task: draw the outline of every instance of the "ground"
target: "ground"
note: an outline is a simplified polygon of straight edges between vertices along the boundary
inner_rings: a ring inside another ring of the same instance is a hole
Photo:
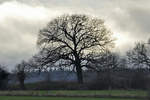
[[[29,95],[27,96],[0,96],[0,100],[136,100],[134,99],[122,99],[110,98],[108,97],[111,96],[118,96],[119,98],[121,97],[125,97],[123,96],[129,97],[129,98],[133,96],[138,97],[147,97],[147,91],[141,90],[43,90],[41,91],[0,91],[0,95]],[[96,98],[92,97],[91,98],[83,97],[85,98],[73,97],[43,97],[46,95],[58,95],[56,96],[61,95],[81,95],[79,96],[85,95],[89,96],[90,95],[105,95],[109,98]],[[32,95],[37,95],[40,97],[36,97]],[[29,96],[30,95],[32,96]]]
[[[64,95],[68,94],[66,95],[105,95],[120,96],[140,96],[144,97],[147,96],[147,91],[141,90],[44,90],[40,91],[0,91],[0,94],[39,94],[43,95],[47,94],[45,95],[50,94]]]
[[[14,96],[0,96],[0,100],[136,100],[134,99],[118,99],[104,98],[99,99],[101,98],[69,98],[55,97],[28,97],[18,96],[20,97]]]

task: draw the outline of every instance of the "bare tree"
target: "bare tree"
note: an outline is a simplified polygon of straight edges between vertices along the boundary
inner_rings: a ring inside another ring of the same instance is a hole
[[[130,68],[134,69],[134,72],[132,76],[131,75],[132,81],[131,79],[132,83],[133,84],[131,84],[133,88],[142,88],[149,87],[149,79],[147,75],[146,76],[145,72],[149,72],[150,66],[150,54],[149,49],[147,43],[144,43],[140,42],[138,43],[137,43],[133,49],[127,52],[128,62],[129,60],[130,65],[134,65]]]
[[[0,64],[0,89],[5,89],[7,84],[5,83],[8,81],[8,77],[9,73],[7,72],[5,68],[6,68],[6,67]]]
[[[111,51],[107,51],[99,55],[97,53],[94,57],[93,55],[90,57],[88,57],[89,61],[88,59],[87,66],[95,71],[97,71],[97,74],[99,81],[104,80],[105,80],[105,84],[107,84],[109,89],[111,89],[113,84],[113,78],[112,76],[113,70],[117,69],[117,68],[119,64],[119,55],[115,53],[109,52]],[[105,74],[105,78],[104,76],[103,74]]]
[[[87,55],[93,52],[100,52],[107,48],[111,47],[113,43],[113,40],[111,36],[112,33],[105,27],[104,22],[103,20],[96,18],[91,18],[85,15],[79,15],[73,14],[75,15],[64,15],[56,18],[48,23],[47,27],[43,28],[39,33],[37,45],[41,47],[44,55],[44,59],[42,64],[45,65],[51,62],[57,62],[62,59],[66,61],[68,65],[73,66],[74,66],[75,70],[76,70],[78,79],[78,83],[83,83],[82,68],[84,65],[85,67],[85,63],[82,63],[87,59],[85,59]]]
[[[133,49],[127,52],[127,55],[129,62],[138,67],[145,66],[150,67],[150,57],[148,47],[147,48],[145,43],[137,43]]]
[[[118,67],[119,61],[119,55],[117,53],[113,53],[109,51],[107,51],[97,54],[91,54],[93,55],[90,54],[87,58],[87,63],[86,63],[88,67],[98,72],[105,71],[107,71],[112,70]]]
[[[15,70],[13,71],[17,76],[17,77],[18,82],[19,80],[20,88],[24,90],[25,89],[26,89],[24,82],[27,77],[27,72],[29,72],[29,67],[27,62],[23,61],[21,63],[16,65]]]

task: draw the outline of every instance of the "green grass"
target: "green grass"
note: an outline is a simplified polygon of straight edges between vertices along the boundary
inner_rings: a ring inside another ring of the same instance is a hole
[[[90,90],[86,91],[88,90],[82,91],[76,90],[78,91],[74,90],[76,91],[72,91],[62,90],[63,91],[59,90],[57,91],[49,91],[50,93],[55,94],[75,94],[84,95],[88,95],[86,94],[91,95],[93,94],[96,95],[94,94],[99,95],[105,95],[120,96],[146,96],[147,94],[147,92],[146,91],[138,90],[129,90],[131,91],[127,90],[109,90],[111,91],[107,90],[95,90],[91,91],[93,90]],[[40,92],[45,92],[43,91],[42,91]]]
[[[15,96],[0,96],[0,100],[136,100],[134,99],[118,99],[104,98],[70,98],[56,97],[29,97],[17,96],[19,97]]]
[[[45,91],[43,90],[41,91],[0,91],[0,94],[26,94],[24,95],[29,94],[38,94],[43,95],[52,94],[56,95],[54,94],[59,95],[104,95],[119,96],[138,96],[145,97],[147,96],[147,92],[146,91],[138,90],[129,90],[131,91],[127,90],[110,90],[112,91],[108,90],[48,90],[50,91],[46,90]]]
[[[138,90],[111,90],[112,91],[106,90],[52,90],[46,91],[48,90],[44,90],[40,91],[0,91],[0,94],[7,94],[7,93],[16,95],[21,94],[29,95],[32,94],[44,95],[49,94],[53,94],[60,95],[58,94],[65,95],[104,95],[121,96],[137,96],[146,97],[147,93],[146,91]],[[37,97],[21,96],[0,96],[0,100],[136,100],[134,99],[124,99],[108,98],[79,98],[77,97],[78,98],[65,97],[67,98],[63,97]]]

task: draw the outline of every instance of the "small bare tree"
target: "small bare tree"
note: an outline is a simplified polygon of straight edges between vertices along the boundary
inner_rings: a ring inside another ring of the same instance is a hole
[[[149,48],[147,48],[145,43],[137,43],[133,49],[127,52],[128,61],[134,65],[138,67],[144,66],[148,66],[150,69],[150,55],[148,49]]]
[[[134,72],[132,80],[134,85],[132,86],[135,88],[141,88],[144,83],[145,88],[146,87],[149,87],[149,83],[148,85],[149,81],[148,78],[145,73],[147,71],[149,71],[150,67],[150,54],[149,49],[147,43],[144,43],[141,42],[137,43],[133,49],[127,52],[127,57],[130,64],[134,70],[136,72]]]
[[[21,63],[16,65],[15,70],[13,72],[16,74],[17,78],[18,82],[19,80],[20,88],[24,90],[25,89],[26,89],[24,82],[27,77],[27,72],[29,71],[29,67],[27,62],[23,61]]]
[[[8,80],[8,76],[9,74],[5,68],[7,68],[1,64],[0,65],[0,89],[5,89],[7,84],[6,83]]]
[[[108,84],[109,89],[113,88],[112,87],[112,83],[113,85],[112,80],[112,74],[113,70],[117,69],[117,68],[119,64],[119,55],[118,55],[115,53],[109,52],[111,51],[106,51],[99,55],[98,54],[90,56],[88,58],[87,66],[95,71],[97,71],[98,77],[98,79],[102,79],[102,78],[106,80],[106,82],[105,80],[106,84]],[[104,73],[106,77],[100,77],[102,76],[101,73]]]

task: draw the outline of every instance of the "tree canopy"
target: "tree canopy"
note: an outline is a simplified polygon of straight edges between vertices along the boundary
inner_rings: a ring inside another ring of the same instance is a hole
[[[89,54],[101,52],[107,49],[113,45],[112,31],[111,33],[104,24],[104,21],[100,19],[91,17],[84,15],[72,14],[74,15],[64,15],[56,18],[50,21],[46,27],[40,30],[38,37],[37,45],[41,48],[42,54],[41,58],[43,63],[41,64],[46,65],[50,63],[54,63],[58,61],[64,59],[67,63],[67,65],[72,66],[74,67],[77,73],[78,81],[79,83],[83,83],[82,72],[82,66],[86,67],[84,62],[86,61]]]

